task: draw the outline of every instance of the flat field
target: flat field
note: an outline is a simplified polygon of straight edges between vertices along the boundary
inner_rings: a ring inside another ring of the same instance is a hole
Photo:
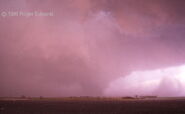
[[[143,99],[135,98],[94,98],[88,97],[84,98],[77,97],[73,98],[27,98],[29,99],[23,98],[0,98],[0,114],[185,114],[185,98],[147,98]]]

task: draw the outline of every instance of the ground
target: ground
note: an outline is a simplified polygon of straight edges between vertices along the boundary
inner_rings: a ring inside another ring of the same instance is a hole
[[[121,98],[103,98],[97,97],[99,98],[85,97],[71,97],[69,98],[1,98],[0,101],[0,114],[185,114],[185,98],[133,98],[129,97]]]

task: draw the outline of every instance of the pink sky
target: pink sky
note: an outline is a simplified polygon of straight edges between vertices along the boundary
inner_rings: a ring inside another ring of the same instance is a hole
[[[184,86],[176,88],[169,86],[174,83],[174,77],[179,76],[176,80],[180,80],[184,75],[178,75],[178,70],[185,64],[185,47],[184,43],[185,29],[185,4],[184,0],[139,0],[54,0],[34,0],[30,1],[26,0],[0,0],[0,89],[0,96],[19,96],[23,95],[30,96],[52,96],[50,97],[61,96],[112,96],[144,94],[149,94],[165,96],[181,96],[185,95],[181,90],[185,89]],[[26,13],[39,12],[52,12],[54,16],[33,16],[27,17],[22,15],[14,16],[10,15],[11,12],[22,12]],[[173,67],[175,71],[171,74],[170,69],[165,72],[154,75],[156,69],[167,69]],[[143,85],[144,82],[151,81],[157,77],[158,83],[155,87],[150,85]],[[131,86],[136,84],[133,80],[137,80],[139,89]],[[157,86],[161,88],[153,92],[147,92],[148,90],[153,91]],[[163,93],[165,89],[169,89],[169,94]],[[138,93],[132,93],[135,89],[138,89]],[[159,84],[165,79],[165,84]],[[180,82],[183,86],[185,82]],[[128,82],[124,81],[128,78]],[[177,90],[179,92],[172,93]],[[129,90],[125,89],[127,86]]]

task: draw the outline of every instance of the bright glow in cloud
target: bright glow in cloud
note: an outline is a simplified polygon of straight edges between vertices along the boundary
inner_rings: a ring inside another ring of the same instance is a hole
[[[107,95],[113,96],[132,95],[148,95],[167,96],[181,96],[185,95],[185,65],[181,66],[167,68],[154,70],[138,71],[133,71],[130,75],[123,77],[120,78],[110,83],[109,87],[104,91],[104,94]]]

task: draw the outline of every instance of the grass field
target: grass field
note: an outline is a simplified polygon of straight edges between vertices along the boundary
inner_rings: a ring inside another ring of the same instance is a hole
[[[65,98],[0,98],[0,114],[185,114],[185,98],[145,98],[143,99],[126,97],[122,98],[111,98],[89,97],[67,97]]]

